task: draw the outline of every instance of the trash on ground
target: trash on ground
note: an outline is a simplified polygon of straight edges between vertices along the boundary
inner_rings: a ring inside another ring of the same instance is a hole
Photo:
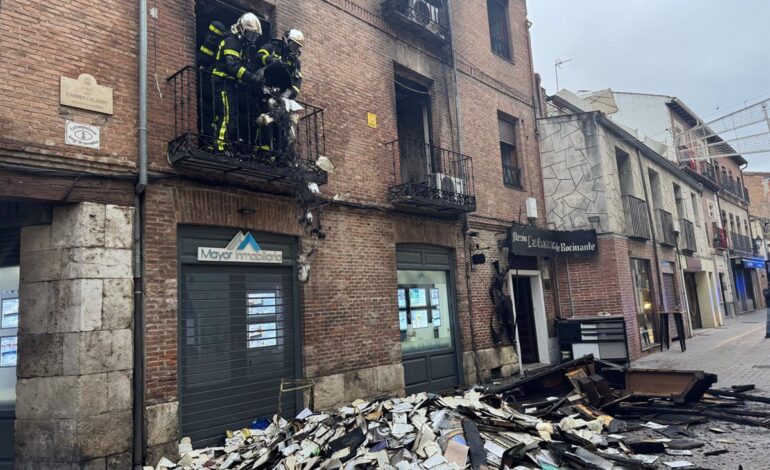
[[[694,467],[687,460],[661,461],[661,457],[688,457],[706,444],[688,429],[692,426],[717,420],[766,427],[770,413],[743,408],[742,390],[710,390],[717,377],[700,371],[631,370],[623,366],[594,359],[591,355],[543,370],[511,384],[478,387],[442,394],[418,393],[405,398],[385,397],[369,401],[359,400],[329,412],[315,412],[307,408],[290,421],[278,416],[255,419],[249,428],[227,432],[223,446],[196,449],[186,436],[179,443],[179,461],[162,458],[154,469],[232,469],[327,470],[345,469],[437,470],[506,468],[515,470],[532,469],[641,469]],[[628,433],[642,430],[653,437],[633,437]],[[704,456],[722,455],[727,449],[705,451]],[[706,428],[713,433],[724,434],[725,430],[713,426]],[[735,442],[723,439],[714,441],[723,444]]]

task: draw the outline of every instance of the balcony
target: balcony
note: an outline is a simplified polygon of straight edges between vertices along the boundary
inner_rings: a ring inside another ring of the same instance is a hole
[[[415,140],[405,138],[386,143],[392,153],[394,165],[395,185],[388,190],[388,200],[395,206],[404,210],[450,216],[476,211],[476,201],[472,162],[470,157]]]
[[[168,143],[168,160],[176,168],[189,173],[217,179],[227,179],[236,176],[243,178],[248,182],[279,182],[291,184],[327,183],[327,175],[315,162],[325,153],[324,118],[322,109],[302,103],[297,125],[285,125],[284,131],[275,125],[261,128],[256,125],[256,119],[262,111],[258,109],[253,89],[244,85],[234,83],[235,91],[233,135],[219,139],[216,134],[215,113],[216,100],[210,72],[187,65],[169,78],[174,106],[174,138]],[[285,113],[287,122],[291,118]]]
[[[631,238],[641,239],[646,240],[650,239],[651,235],[647,207],[647,203],[643,200],[630,195],[622,196],[623,205],[626,221],[626,234]]]
[[[682,244],[681,247],[682,251],[684,251],[692,253],[697,251],[696,237],[695,232],[695,228],[693,223],[686,219],[682,218],[679,220],[680,226],[680,231]]]
[[[381,7],[383,17],[397,26],[407,30],[430,42],[442,45],[448,44],[450,37],[450,30],[445,0],[383,0]]]
[[[728,239],[726,231],[722,228],[720,228],[716,222],[712,222],[712,231],[713,235],[712,240],[712,244],[713,248],[720,250],[727,250],[729,247]]]
[[[657,221],[657,227],[658,243],[672,247],[676,246],[676,237],[674,227],[673,217],[671,213],[661,209],[656,209]]]
[[[730,177],[723,176],[720,179],[719,183],[723,190],[725,192],[733,196],[738,199],[745,201],[747,204],[749,200],[748,190]]]
[[[522,180],[521,169],[516,166],[506,164],[502,164],[503,174],[503,178],[505,186],[518,189],[523,189]]]
[[[702,162],[698,162],[691,160],[680,164],[680,168],[693,178],[715,191],[719,189],[719,179],[713,164],[704,161]]]
[[[739,255],[748,256],[752,256],[754,252],[753,245],[751,238],[747,236],[734,232],[730,232],[730,236],[732,244],[731,248],[731,252]]]

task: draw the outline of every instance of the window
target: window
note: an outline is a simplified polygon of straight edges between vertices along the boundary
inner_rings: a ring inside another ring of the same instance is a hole
[[[648,260],[631,258],[631,270],[633,278],[635,303],[637,310],[637,319],[640,336],[641,346],[643,350],[652,347],[656,342],[656,337],[657,327],[654,314],[652,284],[650,274],[650,264]]]
[[[653,210],[658,209],[663,209],[663,206],[661,192],[660,181],[658,173],[651,169],[648,169],[648,176],[653,206]]]
[[[278,345],[277,336],[278,325],[276,319],[279,312],[280,305],[278,301],[278,291],[274,290],[267,291],[247,292],[247,328],[248,348],[251,349],[269,347]]]
[[[501,57],[507,60],[512,60],[511,48],[509,37],[508,14],[508,4],[507,0],[487,0],[487,5],[491,46],[492,52]]]
[[[517,137],[517,120],[508,116],[498,115],[498,121],[503,177],[505,186],[521,189],[523,187],[522,182],[521,167],[520,169],[518,160]]]
[[[430,112],[431,104],[429,88],[423,84],[397,74],[395,79],[396,105],[396,121],[399,144],[401,183],[427,183],[430,179],[430,175],[437,172],[438,168],[433,168],[434,163],[438,166],[438,162],[434,162],[431,145],[432,141],[431,116]]]
[[[695,225],[697,226],[701,226],[699,207],[697,195],[695,193],[691,193],[691,199],[694,221]]]
[[[679,219],[685,218],[684,203],[681,188],[678,184],[673,184],[673,188],[676,205],[677,217]]]
[[[630,155],[617,148],[615,150],[618,175],[621,196],[630,195],[634,194],[633,187],[633,171],[630,162]]]
[[[709,202],[708,205],[708,212],[710,220],[714,221],[716,217],[715,208],[715,207],[713,203]]]
[[[448,280],[447,273],[442,271],[422,271],[401,270],[397,272],[398,282],[397,299],[399,311],[399,328],[401,332],[402,352],[407,353],[452,348],[452,334],[450,317]]]

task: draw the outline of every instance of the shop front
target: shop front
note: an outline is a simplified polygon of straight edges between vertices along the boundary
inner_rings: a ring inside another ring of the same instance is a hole
[[[13,468],[14,454],[14,429],[16,394],[16,374],[18,343],[19,300],[19,228],[9,228],[0,230],[0,469]]]
[[[542,229],[531,225],[513,224],[508,235],[509,264],[507,271],[508,295],[512,300],[511,305],[518,357],[522,368],[526,364],[547,364],[558,361],[558,340],[549,338],[549,322],[546,308],[544,284],[547,280],[544,271],[550,275],[543,260],[553,258],[568,263],[570,259],[595,257],[599,251],[596,230],[559,231]]]
[[[758,276],[756,272],[757,269],[765,270],[765,264],[764,260],[756,258],[732,258],[734,282],[738,306],[739,310],[744,312],[756,310],[761,304],[759,297],[761,293]]]
[[[462,369],[458,332],[453,251],[439,247],[415,245],[398,245],[397,250],[398,286],[397,291],[398,313],[406,393],[410,394],[425,391],[437,392],[451,389],[461,383]]]
[[[272,416],[278,412],[277,403],[281,403],[281,413],[287,417],[294,416],[303,402],[296,391],[278,395],[284,380],[301,377],[301,339],[296,265],[296,240],[289,237],[225,228],[197,227],[187,226],[179,229],[179,378],[181,435],[190,436],[196,446],[215,445],[227,429],[246,428],[256,416]]]
[[[631,258],[631,269],[634,291],[633,289],[636,311],[636,318],[639,331],[639,338],[642,351],[650,349],[657,345],[659,341],[658,323],[656,319],[654,308],[655,297],[653,291],[653,285],[651,265],[649,259]]]

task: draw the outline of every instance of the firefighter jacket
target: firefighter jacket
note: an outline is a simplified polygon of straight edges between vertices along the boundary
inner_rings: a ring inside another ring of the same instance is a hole
[[[247,67],[249,63],[249,49],[240,38],[235,35],[229,34],[220,41],[216,54],[214,67],[211,74],[220,78],[237,80],[249,84],[254,84],[257,80],[256,75],[250,71]]]
[[[292,86],[293,96],[296,97],[300,93],[303,79],[301,69],[301,62],[298,55],[291,52],[284,42],[280,40],[275,40],[265,44],[258,50],[258,63],[262,66],[266,66],[273,62],[280,61],[286,65],[290,71],[292,79]]]
[[[217,49],[225,34],[224,27],[220,21],[213,21],[208,27],[206,34],[203,41],[198,50],[198,64],[203,67],[208,68],[214,65]]]

